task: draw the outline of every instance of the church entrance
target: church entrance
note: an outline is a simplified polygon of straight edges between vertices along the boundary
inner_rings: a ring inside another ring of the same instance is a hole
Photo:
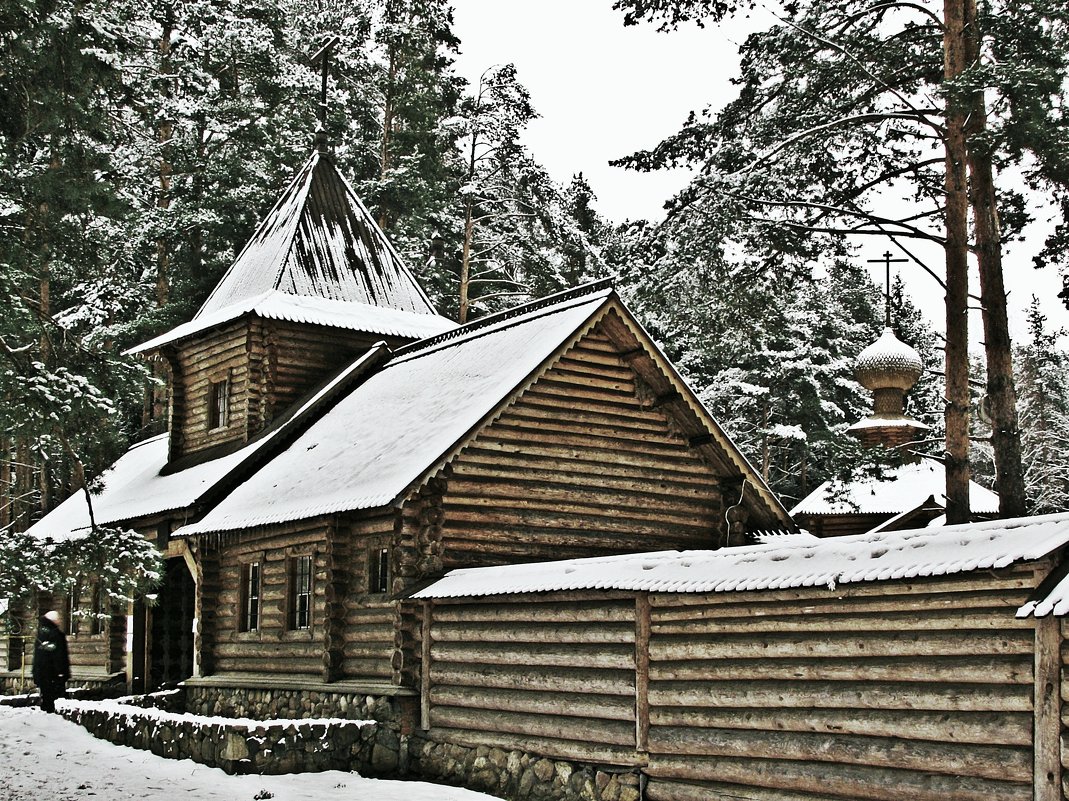
[[[147,668],[147,692],[166,686],[171,686],[193,675],[194,637],[193,632],[195,601],[195,582],[183,558],[167,559],[164,582],[158,591],[156,603],[146,609],[145,624],[148,636],[146,644]]]

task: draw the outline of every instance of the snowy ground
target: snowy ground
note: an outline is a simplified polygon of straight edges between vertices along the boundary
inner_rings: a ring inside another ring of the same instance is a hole
[[[84,729],[56,715],[49,715],[35,708],[0,707],[0,801],[177,801],[184,798],[199,801],[250,801],[269,798],[284,801],[497,801],[484,794],[425,783],[373,780],[337,771],[280,776],[228,776],[221,770],[184,760],[168,760],[144,751],[111,744],[92,737]]]

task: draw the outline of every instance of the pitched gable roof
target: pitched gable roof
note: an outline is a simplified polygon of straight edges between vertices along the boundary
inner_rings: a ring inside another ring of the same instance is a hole
[[[423,314],[436,314],[433,305],[357,196],[328,157],[314,151],[197,314],[198,319],[274,289],[288,294],[354,302]]]
[[[383,335],[420,339],[455,327],[455,323],[439,315],[413,275],[329,157],[315,152],[300,170],[192,320],[128,351],[134,353],[149,351],[251,313],[265,318],[325,325]]]
[[[288,448],[211,510],[201,521],[174,532],[178,536],[227,531],[393,504],[451,459],[479,431],[585,333],[612,313],[640,330],[610,287],[602,285],[564,294],[482,320],[400,350],[396,356],[331,409]],[[743,475],[754,489],[746,502],[761,508],[764,518],[789,523],[782,506],[651,343],[645,339],[643,353],[659,362],[695,406],[694,412],[734,473]]]

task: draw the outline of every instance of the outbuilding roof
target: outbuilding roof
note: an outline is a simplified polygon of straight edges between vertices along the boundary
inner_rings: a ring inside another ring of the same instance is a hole
[[[792,517],[855,514],[885,514],[892,515],[912,510],[931,499],[942,508],[946,508],[945,487],[945,471],[941,463],[930,459],[923,459],[919,462],[902,465],[887,471],[883,479],[865,478],[844,484],[831,481],[824,482],[791,510]],[[970,481],[970,510],[978,514],[997,514],[999,507],[998,495]]]
[[[672,551],[456,570],[412,596],[419,599],[473,597],[558,591],[611,590],[680,593],[745,591],[827,586],[833,589],[840,584],[956,574],[975,570],[1004,568],[1018,561],[1041,559],[1069,542],[1069,514],[1062,514],[950,526],[940,528],[827,538],[786,537],[782,544],[767,544],[698,551]]]

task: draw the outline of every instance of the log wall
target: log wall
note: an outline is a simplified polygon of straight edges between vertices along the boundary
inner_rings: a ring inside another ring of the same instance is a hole
[[[446,569],[461,567],[679,548],[713,548],[721,526],[721,496],[716,475],[672,424],[612,340],[596,327],[453,460],[444,499],[443,558]]]
[[[604,595],[552,593],[423,602],[422,726],[431,740],[512,749],[575,762],[637,767],[648,775],[646,795],[651,801],[725,799],[760,801],[965,801],[1063,798],[1061,752],[1069,753],[1061,697],[1069,697],[1068,656],[1060,621],[1014,618],[1041,579],[1030,567],[939,579],[870,583],[839,588],[737,593]]]
[[[330,525],[322,521],[306,521],[274,529],[255,538],[220,546],[214,558],[203,561],[205,573],[201,606],[215,609],[211,620],[201,620],[202,629],[211,626],[202,639],[202,647],[211,650],[202,656],[202,664],[217,673],[252,673],[321,678],[323,671],[325,597],[328,578],[326,544],[330,531]],[[290,579],[291,557],[313,555],[312,602],[311,625],[309,629],[291,629],[289,620],[291,583]],[[261,600],[259,626],[256,631],[242,631],[242,565],[257,561],[261,566]],[[209,568],[218,572],[215,576],[209,574]]]
[[[340,674],[346,678],[382,682],[389,682],[393,676],[392,662],[395,646],[395,634],[398,612],[397,603],[389,599],[389,594],[368,592],[369,573],[373,556],[380,548],[390,548],[394,532],[394,515],[380,515],[364,519],[355,517],[338,533],[349,542],[349,590],[344,596],[344,618],[342,656]]]
[[[582,761],[628,765],[635,760],[635,651],[634,602],[631,598],[578,601],[527,597],[522,603],[487,601],[457,604],[428,604],[423,631],[423,685],[425,689],[421,722],[430,739],[470,746],[484,745]]]

